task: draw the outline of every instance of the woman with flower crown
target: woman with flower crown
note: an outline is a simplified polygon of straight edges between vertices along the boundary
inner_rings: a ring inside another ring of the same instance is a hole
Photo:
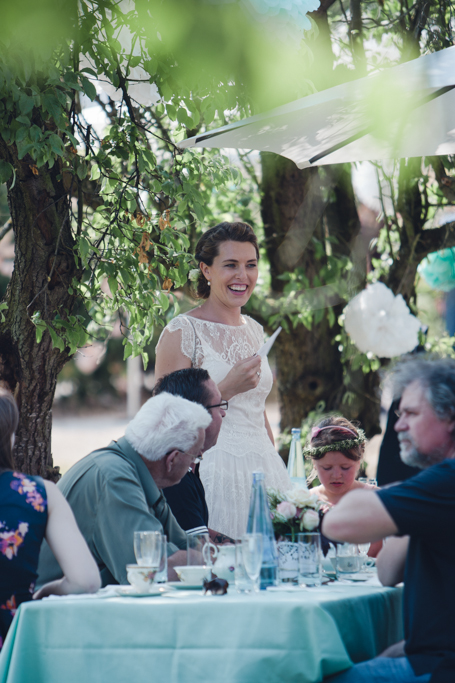
[[[266,485],[286,491],[292,486],[284,464],[274,447],[273,437],[265,410],[265,401],[272,387],[273,379],[267,359],[256,355],[264,340],[263,327],[250,317],[242,314],[241,309],[249,300],[257,281],[259,252],[257,239],[250,225],[239,223],[222,223],[206,231],[197,243],[195,256],[199,264],[197,296],[205,302],[188,313],[174,318],[164,330],[157,346],[155,372],[157,380],[164,375],[183,368],[194,367],[206,369],[217,384],[223,400],[229,402],[229,408],[224,416],[225,404],[211,406],[209,410],[223,410],[224,417],[216,445],[205,452],[200,468],[200,474],[207,500],[210,527],[232,538],[239,538],[246,530],[253,471],[261,469],[264,473]]]

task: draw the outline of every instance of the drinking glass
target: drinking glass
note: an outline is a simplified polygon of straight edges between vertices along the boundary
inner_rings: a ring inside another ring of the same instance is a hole
[[[369,543],[362,543],[357,545],[359,550],[360,556],[362,559],[362,568],[364,568],[365,567],[368,560],[368,556],[367,554],[371,544]]]
[[[152,567],[159,567],[162,551],[162,534],[158,531],[134,531],[134,551],[138,565]]]
[[[247,574],[244,563],[243,558],[242,539],[236,540],[235,547],[235,585],[237,593],[249,593],[254,591],[254,583]]]
[[[368,484],[375,486],[377,486],[377,479],[375,478],[368,478]]]
[[[317,532],[309,532],[307,533],[300,533],[297,535],[298,543],[298,562],[299,566],[298,577],[298,582],[300,586],[321,586],[322,574],[321,535]]]
[[[246,572],[253,583],[255,592],[259,591],[259,578],[262,565],[263,553],[263,538],[262,534],[254,533],[246,534],[242,537],[242,550],[243,562]]]
[[[168,579],[168,567],[167,544],[167,535],[162,535],[162,541],[161,556],[158,571],[155,577],[155,583],[167,583]]]
[[[336,568],[336,573],[337,579],[349,579],[359,572],[363,564],[363,560],[359,552],[358,545],[346,543],[342,544],[341,543],[337,545]]]

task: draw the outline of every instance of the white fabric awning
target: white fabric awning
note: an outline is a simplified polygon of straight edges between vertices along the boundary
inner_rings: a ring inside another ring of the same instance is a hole
[[[293,160],[300,169],[311,166],[368,160],[455,154],[455,47],[450,47],[378,73],[328,89],[285,105],[266,113],[190,138],[179,143],[180,148],[196,147],[250,149],[273,152]]]

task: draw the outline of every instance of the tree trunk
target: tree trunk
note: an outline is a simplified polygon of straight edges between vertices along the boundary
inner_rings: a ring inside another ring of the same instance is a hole
[[[313,236],[324,243],[326,229],[331,236],[337,237],[337,243],[332,245],[334,255],[340,256],[355,253],[354,242],[360,228],[351,184],[349,167],[337,166],[321,170],[317,168],[299,170],[292,161],[265,152],[262,157],[262,200],[261,209],[271,270],[271,284],[274,295],[281,296],[284,283],[278,276],[297,267],[302,268],[312,287],[326,259],[325,255],[316,258]],[[378,382],[377,377],[353,376],[352,386],[343,386],[343,368],[339,351],[334,339],[339,330],[337,321],[330,327],[325,308],[314,310],[313,324],[310,330],[300,324],[288,334],[283,331],[276,341],[277,382],[281,415],[281,429],[297,427],[322,400],[326,411],[338,410],[350,418],[359,419],[370,435],[378,432],[379,402],[375,394]],[[347,389],[355,394],[355,399],[350,405],[342,401]],[[344,307],[344,303],[334,306],[335,321]],[[365,265],[360,277],[365,278]]]
[[[0,156],[10,162],[16,170],[16,184],[8,183],[8,200],[15,238],[15,255],[14,270],[6,295],[7,309],[4,320],[0,325],[0,382],[12,391],[18,404],[20,415],[14,454],[16,467],[21,471],[53,479],[58,479],[58,468],[53,469],[51,451],[52,405],[58,373],[69,358],[67,351],[61,352],[52,346],[50,335],[46,330],[40,344],[36,340],[36,329],[30,318],[34,312],[39,311],[43,320],[52,322],[57,314],[64,319],[71,314],[76,298],[67,291],[74,277],[79,275],[73,254],[74,240],[71,232],[69,196],[58,176],[61,172],[57,162],[51,170],[47,166],[37,169],[29,157],[19,161],[15,153],[15,148],[1,143]]]

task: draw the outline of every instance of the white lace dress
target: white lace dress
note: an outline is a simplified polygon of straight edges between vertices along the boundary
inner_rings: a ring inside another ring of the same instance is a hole
[[[200,475],[204,486],[209,513],[209,527],[233,538],[239,538],[246,530],[253,471],[262,470],[265,474],[265,485],[287,490],[292,486],[284,463],[272,444],[266,430],[264,417],[265,401],[272,387],[273,379],[267,358],[262,360],[260,380],[256,388],[229,399],[229,408],[223,420],[217,444],[205,453],[200,468]],[[218,385],[237,361],[251,357],[264,342],[263,327],[248,316],[242,316],[242,325],[232,326],[202,320],[182,314],[173,319],[166,328],[169,332],[182,331],[181,352],[191,360],[193,367],[205,368]]]

